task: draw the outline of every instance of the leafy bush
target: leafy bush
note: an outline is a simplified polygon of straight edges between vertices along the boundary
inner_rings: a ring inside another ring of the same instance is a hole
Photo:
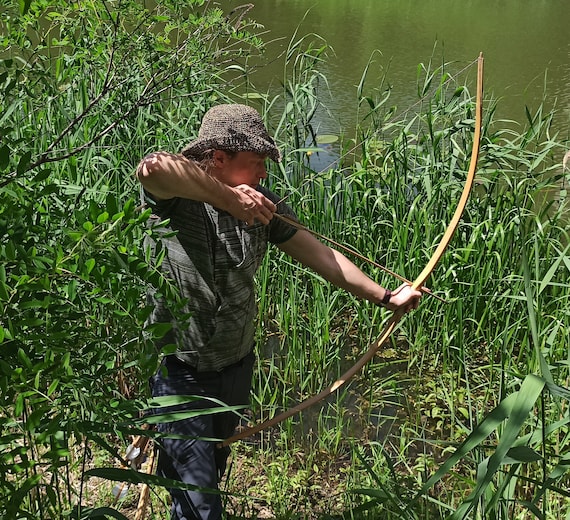
[[[107,435],[123,437],[138,414],[137,398],[146,395],[145,381],[156,366],[158,356],[149,340],[165,332],[165,327],[145,328],[144,323],[149,311],[143,294],[152,285],[177,304],[177,292],[161,277],[141,244],[149,213],[141,207],[133,171],[148,147],[177,146],[176,139],[187,139],[201,113],[219,97],[219,85],[240,79],[244,59],[261,44],[245,17],[250,6],[242,6],[229,15],[198,0],[187,2],[161,2],[152,11],[136,0],[82,2],[27,0],[17,3],[5,2],[0,15],[0,92],[0,238],[0,340],[2,347],[0,370],[2,443],[0,450],[0,517],[84,518],[84,483],[74,481],[85,469],[93,443],[115,457],[117,448],[108,444]]]

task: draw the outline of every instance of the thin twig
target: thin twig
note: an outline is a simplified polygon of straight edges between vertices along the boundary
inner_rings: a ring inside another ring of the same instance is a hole
[[[148,517],[146,515],[150,499],[150,487],[146,482],[142,487],[140,494],[136,512],[134,520],[143,520]],[[154,471],[156,452],[156,448],[151,445],[150,450],[149,459],[147,463],[147,474],[151,475]]]

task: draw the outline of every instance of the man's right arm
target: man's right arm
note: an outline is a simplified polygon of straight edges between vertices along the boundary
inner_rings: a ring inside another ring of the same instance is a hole
[[[168,199],[176,197],[186,198],[210,203],[219,207],[224,197],[230,198],[228,187],[208,175],[194,162],[182,156],[166,152],[155,152],[148,155],[139,163],[136,173],[139,180],[147,191],[159,199]]]
[[[267,225],[275,208],[271,207],[271,213],[267,209],[268,203],[273,206],[272,202],[255,190],[247,186],[230,187],[208,174],[195,162],[190,160],[183,156],[166,152],[154,152],[142,159],[137,168],[136,174],[144,189],[158,199],[170,199],[176,197],[185,198],[208,203],[231,214],[235,217],[250,224],[257,220]]]

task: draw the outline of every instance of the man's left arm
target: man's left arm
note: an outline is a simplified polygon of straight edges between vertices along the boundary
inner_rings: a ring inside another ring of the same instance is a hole
[[[333,284],[350,292],[356,296],[370,301],[376,304],[380,304],[386,295],[386,290],[371,279],[353,263],[341,253],[325,245],[308,232],[300,229],[292,238],[278,245],[279,248],[304,265],[312,269]],[[405,283],[393,292],[386,307],[392,311],[401,310],[407,311],[417,307],[422,293],[413,289]]]

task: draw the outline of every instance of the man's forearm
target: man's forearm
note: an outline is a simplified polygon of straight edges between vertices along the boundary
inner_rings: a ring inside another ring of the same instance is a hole
[[[186,198],[209,203],[221,209],[229,210],[230,205],[229,200],[232,196],[231,188],[204,172],[196,163],[182,156],[166,152],[156,152],[148,155],[140,162],[137,168],[137,177],[147,191],[161,199],[169,199],[175,197]]]

